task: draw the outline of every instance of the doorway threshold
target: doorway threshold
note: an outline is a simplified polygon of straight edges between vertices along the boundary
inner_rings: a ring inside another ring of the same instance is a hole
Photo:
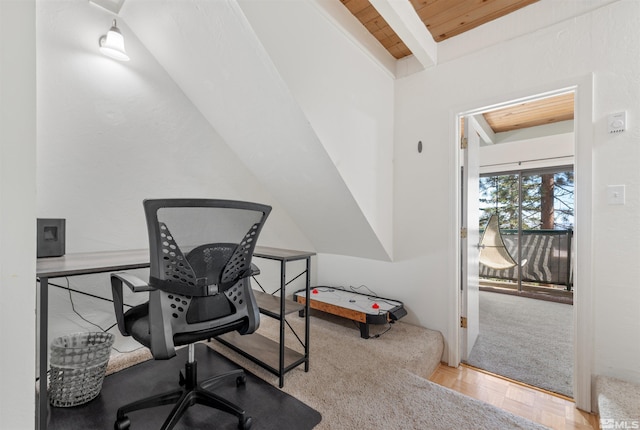
[[[560,290],[548,289],[548,291],[540,290],[542,289],[531,291],[517,291],[515,284],[513,288],[505,286],[490,286],[481,284],[479,288],[480,291],[484,291],[518,296],[523,297],[560,303],[573,305],[573,294],[570,292]]]

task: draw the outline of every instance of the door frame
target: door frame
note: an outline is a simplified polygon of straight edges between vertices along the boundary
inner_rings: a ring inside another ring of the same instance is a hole
[[[461,146],[460,153],[462,166],[461,184],[475,184],[475,191],[467,185],[461,187],[461,196],[460,203],[461,207],[460,216],[461,228],[465,228],[465,235],[460,230],[460,247],[461,280],[460,289],[461,294],[460,307],[461,325],[460,332],[460,360],[467,360],[479,334],[479,244],[480,240],[479,227],[479,191],[478,186],[479,176],[479,162],[480,137],[478,132],[480,128],[476,120],[472,115],[464,116],[464,137],[466,144]],[[467,324],[462,324],[463,318]]]
[[[488,99],[449,110],[450,137],[449,154],[451,176],[449,180],[451,185],[450,192],[452,199],[450,206],[450,219],[455,220],[451,225],[452,248],[451,261],[455,263],[450,273],[449,310],[447,353],[449,366],[456,367],[461,363],[460,343],[461,339],[460,327],[461,279],[460,213],[461,209],[460,144],[459,117],[466,115],[471,115],[515,103],[569,91],[574,91],[574,167],[576,188],[575,197],[575,208],[574,247],[575,257],[574,286],[575,284],[573,317],[574,327],[574,367],[573,388],[576,407],[588,412],[592,411],[591,384],[593,365],[593,340],[592,229],[592,178],[593,162],[592,158],[593,136],[593,73],[579,77],[560,81],[543,86],[513,93],[500,94]]]

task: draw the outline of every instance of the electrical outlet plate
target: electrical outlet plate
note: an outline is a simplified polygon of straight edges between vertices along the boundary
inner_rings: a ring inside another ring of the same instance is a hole
[[[626,111],[613,114],[609,115],[608,122],[608,133],[618,133],[622,132],[626,130]]]

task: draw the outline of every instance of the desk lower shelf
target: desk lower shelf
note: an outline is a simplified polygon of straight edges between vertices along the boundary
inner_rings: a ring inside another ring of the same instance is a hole
[[[257,333],[246,335],[241,335],[234,331],[215,337],[218,341],[271,372],[277,376],[282,376],[282,374],[307,361],[305,355],[284,346],[283,363],[281,369],[280,356],[280,349],[282,345]]]
[[[308,294],[310,287],[310,258],[314,253],[268,249],[263,253],[259,254],[255,252],[254,256],[280,262],[280,284],[273,294],[266,293],[260,283],[256,281],[263,291],[253,290],[260,313],[277,320],[280,326],[279,341],[269,339],[257,333],[243,336],[233,332],[216,337],[216,340],[279,377],[279,387],[283,389],[285,373],[303,363],[305,372],[309,372],[309,343],[310,335],[308,309],[308,305],[302,305],[292,300],[286,298],[286,288],[289,283],[305,274],[305,290]],[[286,315],[304,312],[304,340],[303,342],[286,320]],[[285,346],[285,326],[290,328],[304,350],[303,354]],[[287,262],[297,261],[305,260],[305,269],[287,282],[286,269]],[[279,291],[279,296],[273,295]]]
[[[280,377],[279,385],[282,389],[284,382],[284,374],[299,365],[305,362],[305,371],[308,371],[308,354],[303,354],[284,346],[284,338],[282,334],[279,343],[257,333],[246,335],[241,335],[234,331],[215,337],[218,341],[274,374]],[[304,311],[304,305],[259,291],[253,290],[261,314],[266,315],[280,321],[281,325],[285,323],[284,319],[285,315]],[[305,323],[308,325],[308,318]],[[284,313],[281,312],[284,307]]]
[[[256,290],[253,291],[253,292],[260,311],[261,313],[276,319],[281,319],[281,307],[282,305],[280,297]],[[298,312],[304,309],[304,306],[292,300],[284,299],[284,315]]]

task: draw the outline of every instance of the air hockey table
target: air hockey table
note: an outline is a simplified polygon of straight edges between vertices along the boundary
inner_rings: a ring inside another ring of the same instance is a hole
[[[341,288],[325,286],[317,286],[311,290],[310,308],[352,320],[358,323],[360,330],[361,338],[369,339],[369,324],[381,324],[392,323],[405,316],[407,313],[402,302],[346,290]],[[306,290],[300,290],[293,294],[294,300],[302,304],[306,304]]]

